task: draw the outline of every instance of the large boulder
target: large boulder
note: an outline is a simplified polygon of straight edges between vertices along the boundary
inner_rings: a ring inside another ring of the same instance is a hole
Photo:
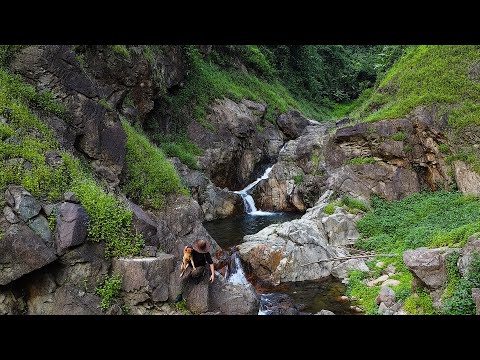
[[[458,260],[457,264],[462,276],[465,276],[469,268],[470,264],[473,259],[474,254],[480,255],[480,240],[479,235],[480,234],[476,233],[469,237],[466,244],[460,251],[460,257]]]
[[[387,286],[382,286],[380,291],[375,300],[377,304],[379,304],[384,303],[388,308],[392,307],[395,303],[395,293],[392,289]]]
[[[25,303],[22,297],[17,297],[11,290],[7,289],[4,290],[0,289],[0,315],[20,315],[24,313],[26,309]]]
[[[9,185],[5,193],[5,198],[7,203],[20,218],[21,219],[26,222],[39,214],[41,209],[41,203],[34,198],[31,194],[22,187],[19,186]]]
[[[188,281],[185,288],[183,293],[183,297],[186,301],[186,308],[194,314],[200,314],[208,312],[210,307],[209,284],[209,277],[205,275],[197,284],[193,281]]]
[[[52,262],[57,258],[54,249],[47,246],[42,238],[36,234],[26,225],[22,222],[10,225],[7,229],[2,240],[0,240],[0,285],[5,285],[32,271],[40,268]]]
[[[285,113],[280,115],[277,119],[277,124],[284,134],[286,134],[289,139],[294,139],[300,136],[308,125],[310,125],[310,121],[301,115],[300,111],[294,110],[290,110]]]
[[[55,238],[57,253],[59,255],[65,253],[67,249],[80,245],[85,242],[87,235],[87,229],[89,221],[89,217],[84,208],[80,205],[69,202],[63,202],[56,207],[56,219]]]
[[[210,285],[210,298],[209,305],[210,311],[214,312],[218,311],[222,314],[229,315],[257,315],[259,308],[259,297],[251,284],[233,284],[225,280],[223,276],[217,273],[213,284]]]
[[[408,250],[403,253],[403,261],[410,271],[428,287],[432,289],[439,289],[445,284],[447,279],[446,260],[446,256],[454,251],[459,251],[455,249],[441,248],[430,249],[422,247],[414,250]]]
[[[170,274],[173,270],[174,256],[167,254],[158,254],[157,257],[141,258],[124,258],[114,259],[112,263],[112,273],[122,275],[122,283],[123,297],[126,302],[133,306],[148,300],[155,302],[165,302],[169,297],[169,286]]]
[[[51,310],[51,315],[98,315],[102,314],[100,307],[101,298],[95,294],[88,293],[81,289],[67,285],[60,288],[55,292],[53,304]]]
[[[241,258],[255,275],[259,278],[277,285],[283,282],[310,280],[324,278],[331,274],[332,262],[316,262],[320,260],[325,260],[336,256],[335,250],[328,245],[325,234],[319,231],[315,223],[309,220],[300,219],[280,224],[273,224],[253,235],[244,236],[244,243],[237,246]]]

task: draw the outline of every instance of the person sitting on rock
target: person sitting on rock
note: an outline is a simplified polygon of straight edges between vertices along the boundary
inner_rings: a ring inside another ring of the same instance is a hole
[[[215,276],[214,273],[214,268],[213,261],[211,255],[209,251],[210,247],[209,243],[205,239],[200,239],[195,241],[192,245],[193,249],[192,254],[193,261],[195,266],[195,270],[190,266],[188,266],[181,280],[181,285],[180,283],[181,290],[175,301],[178,302],[182,300],[182,295],[184,291],[189,279],[193,279],[195,284],[200,283],[204,276],[206,272],[206,267],[208,262],[211,274],[209,279],[212,284]]]

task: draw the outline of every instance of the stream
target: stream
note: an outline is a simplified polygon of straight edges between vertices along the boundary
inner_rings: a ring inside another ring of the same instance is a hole
[[[249,279],[244,272],[238,254],[233,253],[228,278],[229,282],[240,283],[252,282],[256,290],[260,295],[260,306],[259,315],[292,314],[314,314],[324,309],[340,315],[356,313],[350,309],[350,303],[339,298],[345,294],[345,285],[336,279],[331,278],[315,281],[308,281],[283,283],[278,286],[266,288],[256,284],[255,279]],[[271,168],[270,166],[262,176],[242,190],[235,192],[242,196],[247,214],[234,217],[205,222],[204,226],[209,233],[223,249],[232,253],[234,246],[242,242],[245,235],[255,234],[262,229],[272,224],[281,223],[299,218],[303,215],[302,213],[286,212],[268,212],[257,209],[249,191],[261,181],[268,178]]]

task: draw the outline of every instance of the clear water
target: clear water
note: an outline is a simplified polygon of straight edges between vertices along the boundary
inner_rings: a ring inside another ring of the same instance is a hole
[[[295,304],[304,304],[302,312],[316,313],[323,309],[332,311],[336,314],[355,314],[350,308],[350,302],[341,302],[340,297],[345,294],[345,285],[335,279],[330,278],[322,281],[305,281],[301,282],[285,283],[273,288],[262,288],[253,284],[261,295],[261,302],[269,301],[269,294],[276,293],[286,293],[292,298]],[[224,250],[229,250],[234,246],[241,243],[244,236],[256,233],[267,226],[276,223],[280,223],[299,218],[303,215],[299,213],[276,212],[269,216],[258,216],[246,214],[246,215],[212,221],[204,223],[205,227],[210,234]],[[232,274],[228,281],[234,281],[242,284],[246,279],[243,271],[237,271],[232,268]],[[233,262],[239,262],[235,265],[240,265],[238,257]]]

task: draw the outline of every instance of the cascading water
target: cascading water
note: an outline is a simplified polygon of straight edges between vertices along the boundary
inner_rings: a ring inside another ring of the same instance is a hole
[[[234,252],[231,256],[230,264],[229,265],[229,269],[228,282],[232,283],[233,284],[241,284],[245,285],[248,284],[240,259],[240,258],[237,252]]]
[[[243,189],[239,191],[235,191],[235,193],[240,194],[243,200],[245,208],[247,214],[256,216],[261,215],[265,216],[272,215],[275,213],[257,210],[255,203],[252,196],[248,192],[254,187],[261,181],[267,179],[273,167],[268,167],[262,176],[258,178],[252,183]]]

